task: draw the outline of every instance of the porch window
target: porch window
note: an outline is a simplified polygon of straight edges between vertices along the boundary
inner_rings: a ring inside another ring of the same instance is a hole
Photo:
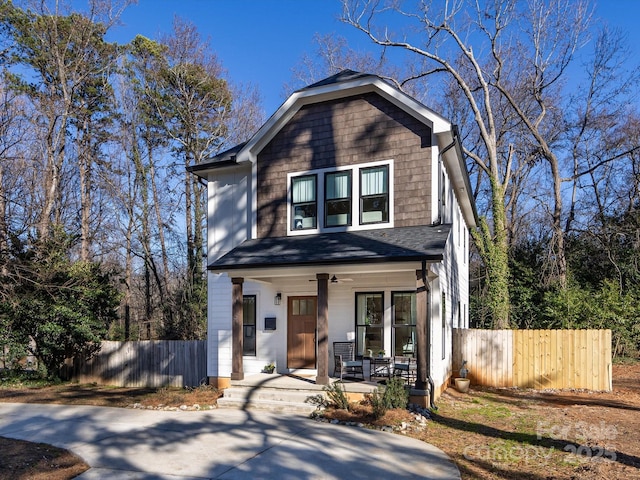
[[[256,296],[254,295],[243,296],[243,356],[256,356]]]
[[[384,311],[383,292],[376,292],[374,293],[356,293],[356,344],[358,356],[364,356],[377,355],[384,347],[383,313]]]
[[[415,292],[392,292],[393,347],[393,356],[407,356],[416,358],[416,325],[417,311],[416,296]]]
[[[305,175],[307,176],[296,177],[292,179],[292,211],[293,211],[291,228],[294,230],[311,229],[317,228],[317,179],[316,175]]]
[[[360,170],[360,223],[365,224],[389,222],[389,173],[388,165],[382,166],[364,168]]]
[[[325,227],[344,226],[351,225],[351,171],[342,171],[338,172],[328,173],[325,176]]]

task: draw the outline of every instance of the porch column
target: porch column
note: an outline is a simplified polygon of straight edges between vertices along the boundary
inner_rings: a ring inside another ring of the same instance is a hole
[[[328,284],[329,274],[316,274],[317,282],[317,371],[316,384],[325,385],[329,384],[328,367],[328,360],[329,358],[328,349]]]
[[[231,279],[232,283],[232,365],[231,380],[244,380],[243,363],[243,278],[236,277]]]
[[[425,390],[428,388],[427,377],[427,369],[430,353],[430,347],[427,341],[427,328],[429,328],[427,303],[428,301],[428,285],[426,279],[426,272],[423,270],[416,270],[416,298],[417,316],[416,320],[417,364],[417,375],[415,387],[418,390]]]

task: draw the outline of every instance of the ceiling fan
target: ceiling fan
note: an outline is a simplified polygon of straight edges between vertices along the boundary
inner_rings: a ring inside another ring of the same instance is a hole
[[[354,280],[351,278],[339,278],[335,275],[334,275],[329,279],[330,283],[335,283],[333,284],[347,282],[351,282]],[[318,280],[316,279],[311,279],[308,281],[312,282],[316,282]]]

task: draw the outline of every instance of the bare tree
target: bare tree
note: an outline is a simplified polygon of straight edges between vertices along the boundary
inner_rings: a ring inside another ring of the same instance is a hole
[[[230,148],[248,140],[266,122],[266,116],[262,104],[261,96],[256,86],[252,85],[232,84],[230,87],[233,100],[225,121],[227,130],[227,134],[221,147],[223,149]]]
[[[283,97],[287,97],[297,89],[311,84],[346,69],[363,72],[370,72],[376,74],[390,83],[418,99],[422,99],[427,96],[426,83],[418,82],[403,68],[390,61],[383,48],[379,56],[375,56],[369,51],[360,52],[349,47],[347,39],[339,35],[327,34],[315,34],[314,41],[318,49],[312,54],[304,54],[299,65],[293,68],[293,80],[285,84],[283,90]]]
[[[343,0],[343,20],[366,34],[376,44],[386,48],[398,48],[413,53],[421,60],[417,63],[422,70],[413,77],[418,78],[444,73],[451,77],[456,88],[456,94],[465,98],[474,122],[475,134],[480,141],[481,151],[465,149],[465,153],[473,160],[490,184],[490,207],[492,214],[491,225],[485,218],[481,219],[479,232],[475,234],[477,247],[487,269],[488,295],[494,328],[505,328],[509,326],[508,254],[505,200],[505,193],[510,182],[514,158],[513,146],[501,138],[496,119],[497,115],[496,106],[501,103],[494,86],[497,72],[494,68],[498,62],[488,63],[490,59],[477,57],[474,48],[466,42],[468,30],[475,26],[476,30],[488,44],[497,47],[501,42],[503,33],[513,18],[514,8],[511,2],[497,2],[485,10],[476,11],[474,17],[465,17],[464,2],[457,1],[448,3],[438,11],[431,8],[431,4],[422,1],[418,13],[404,12],[392,2]],[[377,15],[394,12],[416,22],[424,34],[419,43],[411,43],[399,32],[393,33],[375,25]]]
[[[485,1],[452,0],[444,3],[421,0],[415,9],[406,12],[397,2],[380,0],[343,0],[343,21],[357,28],[383,49],[398,49],[413,55],[414,78],[445,75],[454,87],[445,90],[445,104],[451,103],[450,114],[458,118],[465,136],[465,152],[471,160],[478,193],[487,192],[490,220],[482,219],[476,243],[487,269],[488,290],[495,326],[508,325],[508,269],[506,265],[508,246],[521,236],[524,215],[530,211],[532,199],[546,213],[550,230],[546,277],[549,283],[566,284],[567,270],[565,237],[572,225],[581,177],[596,170],[612,158],[588,162],[583,152],[594,129],[589,125],[606,117],[603,107],[620,103],[638,75],[611,77],[616,64],[626,58],[616,37],[601,36],[593,49],[589,88],[570,91],[567,84],[568,71],[590,40],[593,29],[591,3],[587,0],[533,0],[526,3],[513,0]],[[384,26],[384,21],[393,15],[402,20],[394,32]],[[452,96],[464,99],[465,105],[453,104]],[[568,199],[565,187],[569,182],[574,188]],[[524,203],[518,201],[524,195],[531,199]]]
[[[22,189],[20,185],[21,177],[21,167],[24,163],[21,157],[20,145],[25,135],[26,120],[24,116],[24,103],[18,95],[4,85],[0,85],[0,272],[3,276],[7,274],[6,261],[8,255],[10,232],[10,213],[13,209],[12,204],[18,197]]]
[[[61,201],[65,196],[62,188],[70,147],[69,133],[73,120],[77,115],[82,96],[106,77],[113,64],[112,55],[106,52],[114,49],[104,42],[105,31],[117,19],[108,16],[113,13],[112,2],[104,1],[89,2],[90,8],[86,14],[72,13],[65,15],[66,7],[62,1],[50,2],[42,1],[34,5],[34,9],[25,11],[9,2],[0,3],[0,11],[3,29],[13,41],[10,50],[12,63],[21,67],[11,76],[13,86],[27,95],[36,111],[37,125],[42,132],[43,156],[43,191],[38,226],[41,238],[49,232],[53,221],[63,217]],[[89,169],[86,156],[79,165],[87,182]],[[91,209],[86,187],[81,198],[87,208]],[[88,256],[86,242],[83,248],[83,257]],[[21,77],[26,69],[28,73],[28,80]],[[85,97],[84,106],[88,107]]]
[[[201,335],[204,283],[203,269],[205,202],[202,186],[195,177],[186,171],[185,167],[199,163],[214,155],[227,141],[228,123],[234,118],[238,125],[249,126],[242,115],[231,116],[231,92],[223,76],[223,70],[206,42],[202,40],[194,26],[176,18],[173,35],[164,37],[160,43],[138,36],[132,44],[132,67],[129,74],[135,76],[139,109],[137,127],[141,145],[138,152],[147,156],[144,169],[139,174],[143,204],[154,205],[155,211],[146,214],[150,219],[155,214],[157,225],[156,231],[161,245],[163,268],[159,269],[150,250],[149,231],[141,233],[149,273],[154,274],[163,306],[176,305],[168,310],[169,318],[165,318],[164,332],[169,336]],[[183,177],[181,192],[183,196],[186,237],[186,274],[184,282],[174,282],[169,294],[169,267],[164,235],[167,219],[166,212],[161,212],[162,199],[157,182],[155,155],[161,145],[159,138],[167,139],[166,146],[172,151],[174,161],[164,167]],[[160,270],[165,273],[164,282],[160,281]],[[153,203],[145,200],[150,193],[153,197]]]

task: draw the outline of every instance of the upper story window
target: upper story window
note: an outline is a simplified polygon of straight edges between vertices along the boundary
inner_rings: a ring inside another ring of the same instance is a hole
[[[352,192],[351,183],[351,170],[333,172],[325,174],[325,227],[344,226],[351,225],[352,203],[351,198]]]
[[[388,165],[366,168],[360,170],[360,204],[361,224],[388,222],[389,216],[389,182]]]
[[[294,177],[292,180],[292,207],[291,226],[292,230],[314,229],[317,228],[317,179],[316,175],[304,175],[306,176]]]
[[[393,160],[388,160],[349,166],[314,170],[288,174],[290,189],[290,199],[288,207],[288,231],[289,235],[316,233],[325,231],[358,230],[382,227],[393,227]]]

